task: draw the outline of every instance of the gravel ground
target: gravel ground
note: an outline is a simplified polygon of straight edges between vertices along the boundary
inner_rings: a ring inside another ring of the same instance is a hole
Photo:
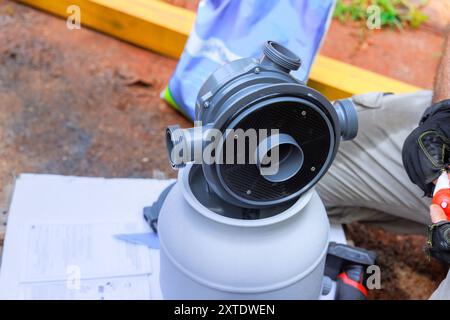
[[[186,127],[190,124],[160,99],[159,94],[166,84],[175,66],[176,61],[130,45],[84,28],[80,31],[70,31],[66,29],[64,21],[7,0],[0,1],[0,207],[2,220],[6,222],[7,210],[15,177],[25,172],[89,176],[157,178],[175,177],[175,173],[169,167],[165,152],[163,130],[167,124],[179,123]],[[423,236],[396,235],[377,228],[353,223],[347,229],[349,238],[357,245],[377,251],[382,272],[382,290],[370,292],[373,299],[426,299],[444,276],[444,269],[435,263],[428,263],[421,249],[425,241]],[[354,29],[334,23],[323,49],[323,53],[347,60],[376,71],[382,67],[387,74],[409,82],[431,88],[434,71],[438,61],[441,39],[439,34],[420,31],[419,36],[408,35],[414,44],[403,44],[399,54],[382,61],[378,58],[385,50],[392,51],[392,46],[380,47],[375,39],[368,47],[375,47],[378,53],[365,60],[354,58],[364,54],[353,50],[359,43],[357,38],[351,36]],[[392,75],[386,66],[404,59],[414,60],[417,55],[413,51],[407,54],[402,52],[415,48],[424,54],[422,64],[401,63],[402,71]],[[405,35],[396,33],[386,38],[391,44]],[[174,1],[180,5],[195,9],[195,5],[190,1]]]

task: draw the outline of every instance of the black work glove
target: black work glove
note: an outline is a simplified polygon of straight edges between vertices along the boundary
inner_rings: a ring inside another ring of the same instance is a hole
[[[450,265],[450,221],[443,221],[433,224],[428,227],[428,236],[427,247],[425,248],[429,255],[435,258],[440,261],[446,265]]]
[[[427,197],[431,197],[434,189],[433,180],[438,178],[442,170],[450,167],[450,99],[439,102],[426,110],[418,126],[407,138],[403,146],[402,155],[403,164],[408,175],[411,181],[422,189]]]

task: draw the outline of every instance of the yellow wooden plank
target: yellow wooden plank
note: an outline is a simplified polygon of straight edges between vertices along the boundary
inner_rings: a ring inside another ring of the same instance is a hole
[[[342,62],[322,55],[318,55],[312,67],[308,84],[320,91],[331,99],[336,99],[350,96],[356,94],[378,91],[398,93],[413,92],[421,89],[421,88],[354,66]]]
[[[84,25],[129,42],[175,58],[179,57],[195,20],[195,13],[160,1],[146,0],[16,0],[18,1],[63,17],[68,17],[67,8],[71,5],[79,5],[81,12],[81,21]]]
[[[174,58],[178,58],[182,52],[185,43],[195,20],[195,13],[157,0],[16,0],[67,18],[67,7],[74,4],[80,6],[82,24],[129,42]],[[312,68],[308,84],[325,94],[330,99],[336,99],[367,92],[379,91],[399,93],[416,91],[420,88],[326,57],[322,55],[318,55]]]

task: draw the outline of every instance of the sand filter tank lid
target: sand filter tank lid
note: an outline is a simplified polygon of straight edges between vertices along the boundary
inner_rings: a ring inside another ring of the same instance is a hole
[[[239,207],[254,208],[270,207],[283,204],[296,199],[314,186],[325,173],[331,164],[339,146],[340,140],[353,139],[357,133],[357,116],[353,105],[343,105],[344,101],[337,101],[333,106],[324,96],[293,77],[291,73],[301,67],[301,59],[289,49],[273,41],[266,41],[260,53],[261,59],[246,58],[229,62],[210,75],[199,91],[196,103],[196,118],[202,127],[183,129],[176,125],[169,126],[166,131],[166,136],[168,155],[171,165],[175,168],[180,168],[189,163],[200,165],[210,193],[216,195],[224,201]],[[278,170],[268,173],[263,166],[264,158],[279,154],[279,159],[272,159]],[[205,151],[211,149],[215,151],[205,158],[205,152],[198,152],[198,158],[196,150]],[[215,133],[221,134],[213,139],[208,136]],[[238,161],[238,154],[244,161]],[[249,138],[252,132],[255,139]]]

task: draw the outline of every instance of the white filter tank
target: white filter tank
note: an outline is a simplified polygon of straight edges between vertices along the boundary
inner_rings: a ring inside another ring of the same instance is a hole
[[[195,166],[189,165],[180,171],[178,181],[168,195],[161,210],[158,225],[161,248],[160,282],[164,299],[318,299],[321,293],[322,281],[329,236],[329,224],[325,209],[319,197],[313,189],[304,194],[300,198],[278,213],[262,212],[262,217],[258,219],[243,219],[233,218],[233,207],[224,207],[211,205],[207,207],[198,199],[211,196],[195,189],[202,190],[196,181],[202,170],[195,170]]]

